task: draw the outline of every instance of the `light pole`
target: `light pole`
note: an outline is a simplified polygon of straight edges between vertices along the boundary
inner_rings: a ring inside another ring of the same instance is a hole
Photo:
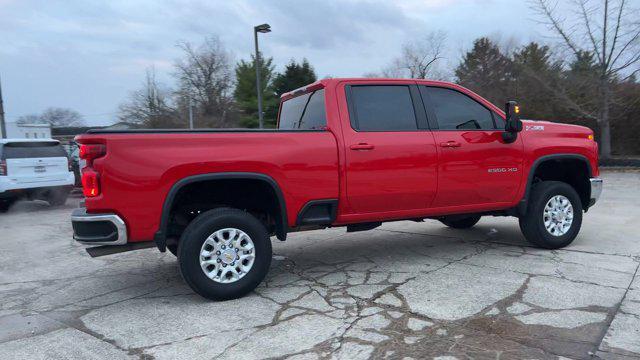
[[[7,138],[5,121],[4,114],[3,102],[1,84],[1,80],[0,82],[0,131],[1,135],[0,138]]]
[[[256,82],[257,92],[258,108],[259,124],[259,128],[262,129],[264,125],[263,122],[262,97],[262,92],[260,80],[260,61],[259,57],[260,55],[258,45],[258,33],[267,33],[271,31],[270,24],[263,24],[254,27],[255,53],[255,64],[254,64],[256,71]]]

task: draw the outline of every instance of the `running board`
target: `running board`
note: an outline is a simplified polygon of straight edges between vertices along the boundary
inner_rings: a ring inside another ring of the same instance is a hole
[[[131,251],[150,248],[156,247],[156,244],[152,241],[146,241],[148,242],[129,243],[122,245],[106,245],[86,248],[87,253],[93,258]]]

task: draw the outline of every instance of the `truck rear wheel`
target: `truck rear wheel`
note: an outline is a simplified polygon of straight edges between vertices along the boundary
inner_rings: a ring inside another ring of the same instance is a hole
[[[268,231],[260,221],[249,213],[234,208],[217,208],[203,213],[191,222],[184,232],[178,246],[178,260],[181,273],[184,279],[193,290],[204,297],[213,300],[226,300],[240,298],[253,290],[261,283],[270,267],[272,255],[272,249]]]
[[[544,181],[534,185],[529,198],[529,203],[526,215],[519,218],[520,227],[526,239],[531,243],[539,247],[550,249],[557,249],[569,245],[575,238],[580,230],[582,219],[582,203],[576,191],[567,183],[555,181]]]
[[[464,217],[445,217],[439,220],[443,224],[456,229],[465,229],[473,227],[480,220],[481,216],[477,215],[472,216]]]

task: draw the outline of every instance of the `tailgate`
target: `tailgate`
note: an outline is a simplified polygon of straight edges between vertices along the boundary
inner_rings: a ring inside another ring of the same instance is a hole
[[[19,184],[47,181],[64,180],[68,172],[68,161],[66,157],[52,157],[48,158],[32,158],[6,159],[7,170],[7,174]]]
[[[10,179],[13,184],[26,184],[53,181],[64,180],[68,177],[68,159],[66,153],[58,141],[52,140],[8,140],[2,147],[0,154],[0,159],[6,164],[6,176]]]

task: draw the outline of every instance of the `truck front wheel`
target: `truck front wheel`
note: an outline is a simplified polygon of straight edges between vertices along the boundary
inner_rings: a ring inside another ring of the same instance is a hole
[[[249,213],[234,208],[217,208],[203,213],[191,222],[182,235],[177,251],[180,270],[184,279],[193,290],[204,297],[213,300],[226,300],[240,298],[256,288],[264,278],[269,269],[272,256],[272,249],[268,231],[260,221]]]
[[[533,186],[526,215],[519,217],[520,227],[526,239],[534,245],[549,249],[557,249],[569,245],[575,238],[580,230],[582,219],[582,206],[580,198],[575,190],[567,183],[555,181],[543,181]]]

